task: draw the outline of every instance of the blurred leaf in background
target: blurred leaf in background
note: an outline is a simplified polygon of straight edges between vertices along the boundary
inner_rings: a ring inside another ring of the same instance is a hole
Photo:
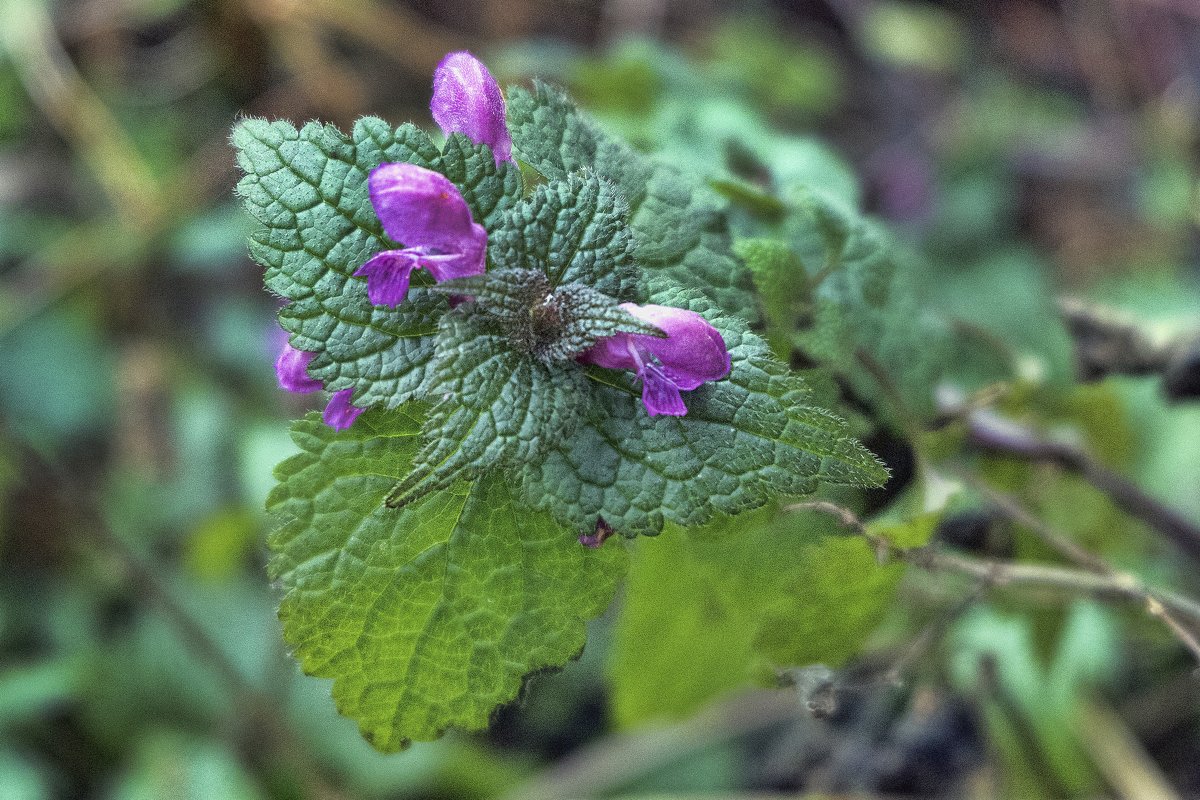
[[[640,542],[619,612],[591,624],[583,662],[534,683],[482,736],[456,736],[390,757],[375,752],[334,708],[329,682],[302,676],[285,654],[263,552],[271,466],[296,453],[285,424],[310,406],[275,390],[272,300],[245,254],[246,221],[235,205],[227,130],[238,114],[346,124],[364,112],[427,124],[428,75],[442,53],[467,46],[514,79],[536,72],[563,85],[636,146],[702,175],[737,215],[739,238],[784,242],[762,274],[769,337],[892,463],[895,485],[869,499],[872,530],[906,530],[948,548],[941,511],[927,518],[902,488],[934,467],[972,470],[1105,559],[1149,582],[1197,594],[1195,565],[1078,475],[1054,465],[972,450],[963,418],[939,416],[937,383],[1043,434],[1074,443],[1192,521],[1200,517],[1200,409],[1163,398],[1160,376],[1111,376],[1092,387],[1076,382],[1073,340],[1055,305],[1060,293],[1118,308],[1158,341],[1197,329],[1198,23],[1185,5],[1146,3],[868,3],[650,4],[630,23],[621,3],[318,2],[301,4],[3,1],[0,5],[0,720],[0,797],[412,798],[533,796],[520,788],[567,772],[584,782],[570,796],[715,790],[969,796],[1124,796],[1112,763],[1182,797],[1199,792],[1200,700],[1185,649],[1135,603],[1124,607],[998,587],[979,599],[975,583],[876,564],[869,547],[809,513],[773,512]],[[809,360],[794,338],[810,297],[787,280],[821,272],[828,248],[808,214],[783,221],[799,204],[866,212],[863,230],[886,230],[898,301],[885,331],[870,308],[834,345],[869,348],[917,418],[878,418],[887,391]],[[1062,566],[1060,557],[967,489],[944,516],[979,523],[951,544],[958,555]],[[815,720],[785,691],[758,708],[739,690],[811,659],[836,669],[837,712]],[[918,644],[925,648],[900,687],[878,680]],[[925,323],[938,330],[938,356],[923,351]],[[762,724],[736,726],[738,708]]]

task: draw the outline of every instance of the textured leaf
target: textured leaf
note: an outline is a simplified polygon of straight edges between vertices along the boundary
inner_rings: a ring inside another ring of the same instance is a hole
[[[511,209],[492,240],[491,255],[497,266],[515,269],[541,269],[549,278],[551,287],[574,282],[586,285],[620,300],[640,300],[632,253],[633,242],[628,228],[628,208],[611,183],[589,172],[572,174],[565,180],[556,180],[538,187],[527,201]]]
[[[394,407],[410,398],[420,385],[432,353],[437,320],[447,307],[445,299],[416,290],[398,310],[372,306],[367,298],[365,279],[351,276],[373,254],[388,245],[369,199],[366,177],[380,162],[408,162],[444,173],[462,190],[476,220],[491,226],[522,196],[520,172],[507,162],[497,167],[489,149],[453,135],[440,153],[425,133],[408,124],[395,129],[376,118],[359,119],[349,137],[329,126],[311,123],[298,130],[288,123],[246,118],[234,128],[233,140],[244,175],[237,188],[249,213],[265,226],[251,236],[251,255],[267,268],[266,282],[269,289],[291,301],[279,316],[295,347],[318,354],[307,370],[331,391],[354,387],[356,404]]]
[[[777,356],[784,360],[791,354],[794,331],[802,312],[801,307],[808,298],[808,276],[788,245],[781,241],[770,239],[746,239],[735,243],[735,251],[751,271],[761,300],[766,327],[765,336]]]
[[[641,406],[640,394],[625,373],[596,369],[589,372],[594,382],[587,416],[573,435],[525,470],[525,497],[532,505],[549,510],[564,524],[576,530],[592,530],[599,516],[624,535],[659,533],[665,520],[689,527],[707,522],[716,511],[732,514],[755,508],[780,495],[800,495],[814,492],[819,481],[857,485],[880,484],[887,473],[874,457],[849,436],[844,423],[827,412],[807,405],[804,382],[772,357],[765,343],[739,321],[715,316],[712,303],[695,295],[663,289],[657,294],[670,305],[691,309],[705,315],[722,334],[733,361],[730,377],[684,394],[689,413],[682,417],[648,417]]]
[[[437,292],[473,298],[475,306],[472,313],[485,315],[500,327],[509,340],[509,347],[528,352],[547,363],[571,361],[601,338],[623,332],[663,337],[665,333],[655,326],[639,319],[620,307],[617,300],[588,286],[572,283],[551,290],[549,278],[541,270],[505,269],[492,271],[482,275],[446,281],[432,288]]]
[[[271,537],[271,570],[286,592],[280,611],[285,636],[307,673],[334,679],[333,694],[339,710],[357,721],[365,737],[381,750],[397,750],[412,740],[436,739],[447,727],[483,728],[496,706],[514,699],[528,673],[565,663],[579,653],[585,638],[584,622],[608,605],[626,562],[622,547],[586,550],[543,515],[515,506],[503,474],[470,485],[460,483],[398,511],[382,506],[383,496],[405,475],[418,445],[422,415],[408,405],[394,412],[368,411],[347,431],[335,433],[313,415],[293,426],[293,435],[303,452],[280,465],[268,506],[284,523]]]
[[[630,208],[630,225],[634,241],[634,255],[640,267],[667,275],[673,282],[701,291],[727,313],[752,321],[758,317],[749,274],[731,253],[725,201],[699,179],[667,163],[642,155],[603,132],[559,91],[537,81],[533,92],[517,86],[509,89],[508,112],[516,153],[549,179],[558,181],[577,171],[590,170],[615,183],[624,194]]]
[[[817,515],[781,512],[772,507],[689,531],[670,526],[660,537],[638,541],[626,588],[609,667],[614,713],[618,724],[629,725],[653,719],[684,717],[723,693],[771,676],[771,669],[817,663],[837,667],[856,652],[887,610],[903,567],[897,564],[880,567],[864,539],[838,534],[828,519]]]
[[[899,263],[892,243],[881,227],[834,200],[814,193],[795,209],[788,221],[786,238],[815,285],[809,298],[803,290],[794,300],[808,304],[806,320],[794,341],[810,356],[847,377],[858,395],[872,399],[881,414],[894,419],[905,414],[926,415],[933,412],[932,391],[947,357],[947,332],[924,313],[912,286],[911,265]],[[880,375],[885,375],[892,388],[881,387]],[[904,409],[895,407],[896,397],[903,401]]]
[[[469,315],[469,305],[443,316],[427,390],[429,396],[442,398],[431,411],[426,427],[426,440],[409,473],[388,498],[389,505],[400,507],[438,489],[447,488],[459,477],[474,476],[499,465],[518,467],[539,460],[548,449],[574,432],[587,401],[588,386],[584,373],[575,365],[550,364],[514,349],[507,337]]]
[[[663,338],[667,335],[664,331],[652,324],[634,316],[618,305],[614,299],[590,287],[579,284],[569,284],[558,289],[554,298],[560,310],[562,330],[560,335],[562,349],[567,353],[577,354],[589,348],[600,338],[612,336],[618,333],[635,333]]]

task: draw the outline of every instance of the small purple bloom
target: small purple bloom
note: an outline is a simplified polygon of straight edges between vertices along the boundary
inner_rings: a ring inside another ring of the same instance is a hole
[[[279,385],[283,389],[295,393],[309,393],[319,390],[323,387],[321,382],[307,375],[307,367],[316,354],[311,352],[298,350],[285,341],[281,352],[275,363],[275,367]]]
[[[729,374],[731,362],[725,343],[719,332],[700,315],[689,310],[657,305],[640,305],[625,303],[620,306],[637,318],[658,328],[667,334],[666,339],[649,335],[623,333],[602,339],[580,357],[581,361],[608,368],[633,370],[643,382],[642,400],[650,416],[664,415],[683,416],[687,411],[680,392],[695,389],[705,382],[719,380]]]
[[[598,549],[609,538],[613,535],[614,531],[612,527],[605,521],[603,517],[598,517],[595,525],[594,532],[590,534],[581,534],[577,537],[580,544],[589,549]]]
[[[474,222],[469,208],[456,186],[439,173],[407,163],[384,163],[372,171],[368,181],[371,201],[385,231],[393,240],[404,243],[405,248],[378,252],[367,261],[353,274],[367,278],[368,297],[372,304],[394,306],[404,300],[408,290],[411,273],[414,269],[424,268],[439,282],[450,279],[482,274],[485,270],[487,234],[482,226]]]
[[[353,390],[348,388],[334,393],[331,397],[322,415],[324,423],[338,431],[345,430],[363,413],[364,409],[351,405],[350,401]]]
[[[306,369],[317,353],[296,349],[287,342],[285,337],[281,352],[275,363],[277,376],[280,387],[292,393],[307,394],[320,390],[324,387],[321,382],[308,376]],[[350,404],[353,389],[344,389],[332,395],[323,413],[323,422],[338,431],[348,428],[364,410]]]
[[[447,54],[435,70],[431,106],[432,116],[447,137],[456,132],[463,134],[476,143],[488,145],[493,151],[497,165],[506,160],[511,160],[512,140],[506,125],[505,103],[498,84],[482,62],[465,50]]]

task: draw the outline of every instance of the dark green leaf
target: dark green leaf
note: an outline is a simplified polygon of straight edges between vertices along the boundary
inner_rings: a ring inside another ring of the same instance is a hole
[[[548,276],[552,287],[574,282],[586,285],[620,300],[638,300],[641,294],[632,258],[632,241],[628,226],[628,208],[613,184],[590,173],[574,173],[565,180],[558,180],[539,186],[525,202],[511,209],[492,238],[491,256],[500,268],[542,270]]]
[[[433,349],[432,335],[447,301],[417,290],[396,310],[370,305],[364,279],[352,275],[373,253],[389,246],[369,200],[367,177],[381,162],[406,162],[444,173],[460,188],[477,222],[492,226],[521,196],[520,172],[508,162],[497,166],[489,149],[452,135],[442,152],[415,126],[408,124],[394,129],[378,118],[359,119],[350,138],[332,127],[311,123],[297,131],[290,123],[247,119],[236,125],[232,137],[244,175],[237,188],[250,214],[264,226],[251,237],[251,255],[267,268],[266,282],[269,289],[291,301],[279,316],[295,347],[318,354],[307,370],[331,391],[353,387],[355,404],[394,407],[410,399],[421,384]]]
[[[495,466],[519,467],[539,460],[550,448],[573,432],[586,405],[588,386],[583,372],[575,365],[548,364],[514,348],[506,336],[469,315],[469,309],[463,307],[443,317],[426,393],[440,399],[430,413],[425,432],[426,440],[409,473],[388,498],[389,505],[400,507],[436,490],[446,488],[460,477],[475,476]]]
[[[573,435],[525,470],[525,497],[531,504],[552,511],[561,522],[576,530],[591,530],[600,516],[622,534],[658,533],[666,520],[686,527],[705,523],[717,511],[732,514],[755,508],[780,495],[801,495],[813,492],[820,481],[858,485],[877,485],[886,478],[886,469],[851,437],[841,419],[807,404],[805,383],[772,357],[765,343],[738,321],[715,316],[711,303],[693,294],[663,289],[657,294],[670,305],[702,312],[723,336],[733,361],[731,376],[684,394],[689,413],[682,417],[648,417],[638,391],[625,373],[593,369],[592,401],[584,421]]]
[[[662,337],[666,334],[656,327],[639,319],[620,307],[616,300],[588,286],[572,283],[552,290],[547,276],[541,270],[503,269],[476,276],[445,281],[431,289],[454,296],[470,296],[474,302],[472,313],[483,315],[495,323],[508,339],[508,348],[528,353],[547,363],[571,361],[601,338],[623,332]]]
[[[661,272],[677,284],[700,290],[726,312],[753,321],[757,316],[749,275],[731,254],[724,200],[697,177],[637,152],[601,131],[594,122],[578,111],[563,93],[537,81],[533,93],[518,86],[509,90],[508,115],[517,154],[549,179],[560,180],[576,171],[591,170],[616,184],[628,201],[635,258],[640,266],[652,272]]]

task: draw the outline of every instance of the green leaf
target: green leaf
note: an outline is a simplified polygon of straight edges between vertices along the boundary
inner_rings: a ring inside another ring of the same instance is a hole
[[[875,4],[861,17],[858,34],[863,50],[873,58],[900,69],[914,69],[937,73],[955,72],[966,64],[971,56],[971,38],[960,17],[951,11],[929,3],[907,3],[886,0]]]
[[[902,565],[879,566],[864,539],[839,534],[827,519],[817,515],[782,512],[772,507],[689,531],[671,527],[660,538],[639,540],[630,571],[609,667],[614,715],[619,725],[686,716],[723,693],[772,676],[772,669],[816,663],[837,667],[855,654],[886,612],[903,569]]]
[[[556,180],[538,187],[526,201],[510,210],[491,239],[490,253],[499,268],[526,269],[539,268],[549,277],[551,287],[574,282],[586,285],[620,300],[639,300],[640,296],[632,255],[633,242],[628,227],[628,207],[612,183],[589,172],[572,174],[565,180]]]
[[[1052,618],[1041,623],[1063,625],[1056,635],[1058,642],[1054,659],[1047,665],[1039,655],[1045,644],[1039,641],[1029,617],[1001,611],[987,605],[978,605],[957,621],[948,636],[949,677],[956,690],[978,694],[985,700],[981,708],[990,736],[997,742],[1000,759],[1008,770],[1039,785],[1039,796],[1084,796],[1095,793],[1099,778],[1076,729],[1080,716],[1080,703],[1111,680],[1112,665],[1116,659],[1113,621],[1090,601],[1077,601],[1070,609],[1063,624]],[[981,675],[980,663],[985,660],[993,665],[986,675]]]
[[[799,261],[786,243],[776,240],[762,238],[741,240],[736,243],[734,249],[750,270],[761,300],[766,324],[765,336],[775,354],[783,360],[791,354],[793,334],[807,296],[808,277]]]
[[[802,380],[773,358],[764,342],[739,321],[716,316],[712,303],[695,294],[662,288],[656,291],[658,302],[702,313],[720,332],[732,357],[731,376],[686,393],[687,416],[649,418],[627,373],[595,369],[588,373],[594,382],[586,417],[576,432],[537,462],[528,464],[524,474],[524,498],[532,505],[551,511],[562,523],[576,530],[591,530],[600,516],[622,535],[658,534],[666,520],[684,526],[702,525],[717,511],[733,514],[761,506],[776,496],[811,494],[820,481],[858,485],[875,485],[884,482],[888,473],[872,455],[850,437],[843,421],[823,410],[807,405],[807,392]]]
[[[573,356],[591,347],[600,338],[612,336],[618,333],[632,333],[664,338],[668,335],[657,327],[636,317],[618,305],[614,299],[582,284],[569,284],[560,288],[554,295],[562,318],[560,338],[562,349]]]
[[[475,276],[445,281],[431,288],[439,293],[472,297],[474,304],[471,312],[485,316],[498,324],[508,338],[510,347],[518,351],[527,352],[547,363],[571,361],[601,338],[624,332],[664,337],[665,333],[655,326],[637,318],[621,307],[615,299],[588,286],[572,283],[553,290],[547,276],[540,270],[502,269]]]
[[[934,412],[932,392],[948,358],[948,338],[943,325],[928,317],[913,289],[912,264],[901,263],[885,230],[833,199],[813,192],[789,219],[788,242],[815,286],[811,291],[806,324],[799,331],[794,342],[810,356],[845,376],[860,396],[871,400],[882,416],[895,420],[923,418]]]
[[[470,305],[444,315],[426,390],[429,396],[442,398],[431,411],[425,429],[425,443],[408,473],[386,500],[391,507],[401,507],[435,490],[447,488],[458,478],[477,475],[495,466],[517,467],[539,460],[548,449],[574,432],[587,401],[588,387],[584,372],[573,364],[548,363],[515,349],[507,337],[469,315]]]
[[[699,179],[672,165],[635,152],[624,143],[605,134],[558,90],[536,81],[533,91],[511,86],[508,96],[508,119],[517,155],[551,180],[562,180],[575,171],[590,170],[615,183],[628,200],[635,259],[646,271],[660,273],[678,284],[701,291],[727,313],[753,321],[757,315],[749,274],[731,253],[725,201]]]
[[[293,425],[293,436],[303,452],[280,465],[268,506],[284,523],[271,537],[271,573],[286,591],[280,611],[285,637],[307,673],[333,679],[333,695],[340,711],[357,721],[365,737],[381,750],[395,751],[411,741],[435,739],[448,728],[482,729],[497,706],[513,700],[529,673],[562,665],[579,654],[585,639],[585,621],[606,607],[626,564],[622,547],[587,550],[543,515],[515,505],[506,475],[496,474],[471,485],[460,483],[398,511],[384,507],[383,496],[406,474],[418,446],[423,415],[410,405],[393,412],[367,411],[349,430],[336,434],[313,415]]]
[[[411,398],[423,380],[433,349],[432,337],[447,301],[429,293],[414,291],[398,309],[372,306],[367,297],[365,280],[352,275],[372,254],[389,246],[369,200],[367,180],[370,171],[382,162],[407,162],[446,174],[461,190],[477,222],[492,227],[522,196],[520,172],[507,161],[497,166],[488,147],[473,145],[460,135],[451,136],[441,153],[425,134],[410,123],[394,129],[378,118],[359,119],[349,137],[330,126],[310,123],[298,130],[288,123],[246,118],[235,127],[232,138],[245,176],[237,186],[248,212],[264,226],[251,236],[251,255],[266,268],[267,287],[291,302],[280,313],[280,322],[291,334],[292,346],[318,354],[308,368],[309,375],[322,381],[329,392],[354,387],[354,403],[363,407],[377,403],[392,408]]]

